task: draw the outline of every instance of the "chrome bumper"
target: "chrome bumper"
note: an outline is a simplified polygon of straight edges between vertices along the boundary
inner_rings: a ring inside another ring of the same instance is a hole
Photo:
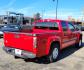
[[[15,54],[15,48],[3,47],[3,50],[9,54],[23,58],[27,59],[28,58],[36,58],[36,54],[35,54],[31,52],[29,52],[22,50],[21,55],[19,55]]]

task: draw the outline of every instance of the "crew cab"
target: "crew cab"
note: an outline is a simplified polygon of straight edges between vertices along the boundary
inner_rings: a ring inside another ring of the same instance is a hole
[[[82,35],[80,31],[76,30],[76,29],[73,23],[71,22],[66,21],[62,20],[44,19],[46,20],[42,20],[36,21],[33,23],[33,29],[29,31],[30,30],[23,30],[19,32],[4,32],[4,45],[3,49],[8,53],[14,55],[16,58],[16,56],[19,57],[26,59],[30,58],[34,58],[38,57],[37,58],[41,57],[46,56],[48,61],[51,62],[56,61],[58,57],[61,50],[72,45],[74,45],[79,48],[80,47],[82,47]]]

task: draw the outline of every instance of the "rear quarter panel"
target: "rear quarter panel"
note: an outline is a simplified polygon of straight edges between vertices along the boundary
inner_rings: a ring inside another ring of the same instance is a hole
[[[61,40],[59,36],[60,36],[58,32],[56,33],[51,32],[53,33],[48,33],[41,35],[38,36],[38,42],[37,46],[38,44],[37,49],[37,56],[39,57],[43,56],[48,55],[50,48],[50,46],[53,41],[57,41],[60,42],[60,46],[61,44]],[[57,36],[57,34],[58,34],[58,35]]]

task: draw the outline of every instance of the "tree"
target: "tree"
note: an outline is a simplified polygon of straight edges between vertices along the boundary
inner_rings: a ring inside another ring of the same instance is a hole
[[[40,13],[36,13],[34,16],[35,21],[36,20],[40,20],[41,18]]]

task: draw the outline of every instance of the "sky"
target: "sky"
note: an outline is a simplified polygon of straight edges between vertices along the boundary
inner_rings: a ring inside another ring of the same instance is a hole
[[[57,0],[52,1],[54,0],[0,0],[0,15],[2,15],[6,14],[6,11],[10,11],[15,12],[22,13],[26,16],[33,17],[34,14],[39,12],[43,18],[55,18],[56,16],[56,4]],[[84,4],[84,0],[58,0],[58,11],[57,9],[58,13],[57,11],[58,14],[57,15],[58,19],[69,19],[67,18],[72,17],[76,19],[80,19],[81,21],[83,14]]]

